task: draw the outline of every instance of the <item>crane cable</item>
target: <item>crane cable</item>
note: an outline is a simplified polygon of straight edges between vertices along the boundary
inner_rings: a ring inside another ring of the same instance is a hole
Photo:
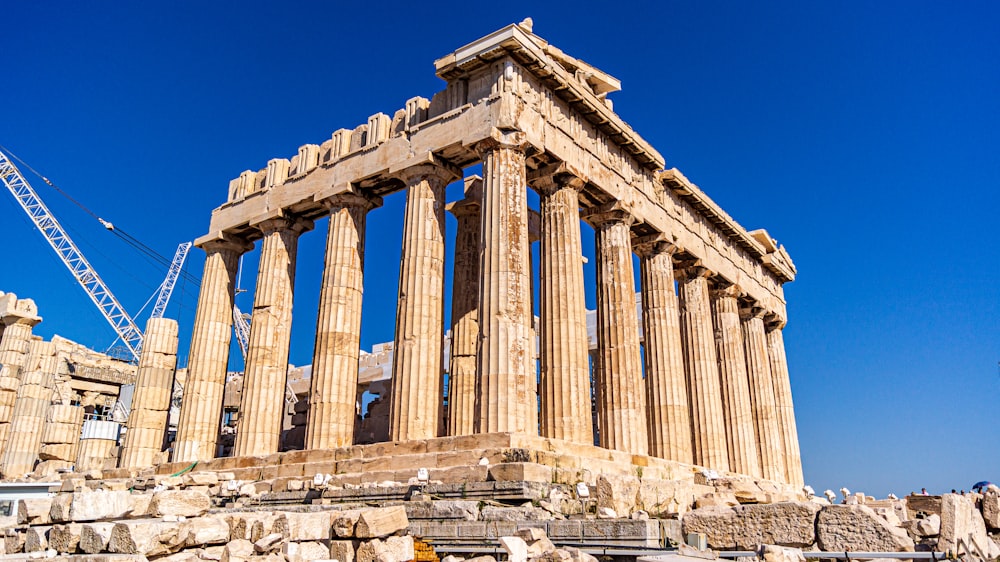
[[[0,145],[0,149],[23,166],[64,197],[101,223],[105,228],[131,246],[164,266],[171,266],[172,260],[160,254],[128,233],[122,230],[109,221],[106,221],[36,170],[3,145]],[[188,280],[198,284],[201,280],[183,268],[180,273]]]

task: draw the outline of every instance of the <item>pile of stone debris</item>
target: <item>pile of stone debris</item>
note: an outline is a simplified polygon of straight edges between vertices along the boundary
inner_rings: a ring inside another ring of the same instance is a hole
[[[571,486],[529,477],[533,463],[502,463],[485,466],[483,480],[449,484],[440,481],[376,482],[352,486],[329,474],[245,481],[230,471],[195,471],[180,475],[146,473],[117,478],[105,474],[66,474],[53,497],[19,501],[16,523],[3,531],[0,560],[56,558],[72,560],[241,561],[439,562],[462,562],[455,554],[482,555],[465,562],[495,562],[494,556],[512,562],[593,562],[592,553],[633,560],[643,551],[670,548],[695,538],[711,549],[757,551],[765,560],[799,558],[795,550],[906,552],[923,551],[951,552],[968,561],[1000,558],[1000,491],[993,487],[980,495],[913,496],[882,501],[856,494],[838,505],[811,494],[767,491],[748,479],[696,477],[693,481],[675,482],[669,492],[664,481],[658,501],[647,498],[654,482],[639,477],[599,475],[592,482]]]

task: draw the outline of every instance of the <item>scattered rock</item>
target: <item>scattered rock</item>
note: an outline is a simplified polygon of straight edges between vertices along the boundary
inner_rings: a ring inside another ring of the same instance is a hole
[[[941,519],[939,515],[935,514],[932,514],[925,518],[915,520],[912,526],[913,531],[919,536],[924,537],[930,537],[939,535],[941,528]]]
[[[501,545],[507,553],[507,558],[508,562],[526,562],[528,559],[528,545],[522,538],[515,536],[510,536],[506,537],[501,537],[499,541]]]
[[[821,508],[816,524],[816,538],[821,550],[842,552],[849,551],[910,552],[914,550],[913,540],[902,529],[892,526],[867,506],[859,505],[832,505]]]

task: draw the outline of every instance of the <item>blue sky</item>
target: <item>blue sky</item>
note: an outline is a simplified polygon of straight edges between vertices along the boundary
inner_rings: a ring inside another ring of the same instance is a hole
[[[940,3],[916,2],[740,3],[736,2],[575,4],[505,3],[372,4],[223,2],[115,3],[21,2],[7,7],[0,47],[4,71],[0,142],[97,213],[163,254],[206,232],[210,210],[223,202],[230,179],[275,157],[291,157],[301,144],[323,142],[336,128],[353,128],[378,111],[391,114],[413,95],[429,97],[444,87],[433,71],[433,60],[506,24],[533,16],[536,34],[622,80],[623,91],[612,95],[617,113],[748,230],[763,227],[787,247],[800,271],[798,280],[786,286],[789,315],[786,337],[806,478],[816,489],[847,487],[878,495],[968,487],[979,479],[1000,480],[1000,438],[996,414],[1000,388],[1000,256],[997,248],[1000,175],[1000,5],[986,2]],[[0,289],[35,299],[45,320],[37,329],[105,349],[115,336],[8,195],[0,194],[0,221],[5,227]],[[37,189],[129,310],[138,311],[166,273],[36,179]],[[363,345],[392,340],[403,203],[399,194],[370,215]],[[326,222],[301,238],[291,362],[310,363]],[[182,356],[187,352],[198,287],[182,280],[167,315],[180,319]],[[253,254],[244,263],[242,307],[249,310],[255,272]],[[187,270],[200,276],[203,254],[194,250]],[[592,248],[592,232],[584,228],[585,247]]]

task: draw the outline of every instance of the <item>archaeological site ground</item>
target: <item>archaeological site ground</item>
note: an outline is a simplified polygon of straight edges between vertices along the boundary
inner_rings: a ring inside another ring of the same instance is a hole
[[[224,186],[197,247],[206,254],[187,365],[177,365],[178,324],[167,317],[147,322],[137,361],[122,361],[59,337],[47,342],[31,333],[44,315],[29,295],[0,294],[0,510],[2,559],[400,562],[654,560],[725,558],[780,560],[877,558],[990,560],[1000,557],[1000,490],[988,486],[979,493],[878,499],[860,494],[817,494],[804,483],[783,334],[787,319],[783,286],[797,275],[791,256],[765,229],[747,231],[616,115],[608,95],[622,89],[617,79],[544,41],[527,21],[502,28],[433,62],[446,89],[302,147],[291,157],[259,162]],[[394,341],[360,350],[366,229],[368,212],[390,197],[406,199]],[[298,239],[329,217],[312,365],[289,368],[289,353]],[[240,255],[260,251],[253,308],[248,317],[233,308]],[[597,263],[596,311],[585,307],[584,260]],[[228,371],[234,336],[245,350],[245,371]],[[458,218],[453,254],[446,256],[445,213]],[[595,255],[584,255],[580,234],[584,222],[596,233]],[[464,198],[446,201],[445,187],[462,184]],[[446,288],[445,262],[453,262],[452,286]],[[531,248],[538,241],[538,269],[533,271]],[[529,208],[529,189],[538,194],[538,209]],[[451,294],[451,319],[444,315],[446,294]],[[640,258],[638,287],[632,257]]]

